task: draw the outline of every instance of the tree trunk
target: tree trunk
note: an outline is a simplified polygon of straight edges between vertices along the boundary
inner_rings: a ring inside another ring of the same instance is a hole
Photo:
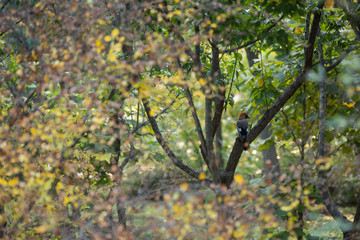
[[[205,129],[207,149],[207,158],[209,162],[209,167],[215,183],[220,183],[220,174],[218,166],[218,162],[217,162],[215,157],[214,142],[214,136],[215,131],[212,120],[213,113],[212,115],[213,97],[211,87],[210,85],[214,83],[216,79],[220,76],[220,67],[219,50],[214,42],[212,45],[212,57],[211,76],[211,80],[210,84],[208,84],[205,95],[206,96],[205,103]]]
[[[264,166],[266,178],[267,183],[268,182],[275,183],[278,179],[280,175],[280,164],[277,157],[277,154],[274,141],[273,141],[268,149],[266,149],[262,150]],[[270,138],[272,138],[271,124],[270,124],[261,132],[260,137],[262,140]]]
[[[222,136],[222,125],[220,121],[218,128],[216,132],[216,140],[215,138],[216,144],[216,159],[218,163],[218,167],[219,169],[223,169],[224,167],[224,160],[222,154],[223,141]]]

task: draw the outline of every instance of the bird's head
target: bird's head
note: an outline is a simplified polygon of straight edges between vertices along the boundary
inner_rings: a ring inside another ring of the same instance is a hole
[[[238,120],[250,118],[247,114],[246,112],[241,112],[238,117]]]

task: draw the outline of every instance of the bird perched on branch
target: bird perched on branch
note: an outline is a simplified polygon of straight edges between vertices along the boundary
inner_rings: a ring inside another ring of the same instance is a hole
[[[248,140],[248,123],[247,119],[250,117],[244,112],[241,112],[238,117],[237,123],[236,125],[240,140],[244,143],[244,150],[250,149],[249,148],[249,144],[250,144]]]

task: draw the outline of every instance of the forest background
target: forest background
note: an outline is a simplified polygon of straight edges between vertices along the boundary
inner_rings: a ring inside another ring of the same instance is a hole
[[[42,0],[2,0],[0,7],[0,239],[285,239],[358,239],[360,230],[360,154],[359,126],[360,122],[360,61],[359,54],[360,32],[360,2],[355,0],[318,1],[278,0],[202,0],[198,1],[160,0],[80,0],[64,1]],[[250,116],[249,148],[246,152],[236,130],[237,116],[244,111]]]

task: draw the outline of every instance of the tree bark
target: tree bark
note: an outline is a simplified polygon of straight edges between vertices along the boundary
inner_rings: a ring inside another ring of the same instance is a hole
[[[208,85],[206,90],[205,109],[205,127],[207,150],[207,158],[209,162],[209,167],[215,183],[220,183],[220,173],[218,167],[218,162],[216,161],[214,147],[214,137],[216,129],[213,128],[218,126],[215,126],[212,121],[212,108],[213,98],[212,94],[211,85],[215,83],[216,79],[220,76],[220,67],[219,50],[213,42],[212,45],[212,56],[211,77],[211,81]],[[222,111],[221,110],[219,122],[221,119],[221,115]],[[217,111],[214,116],[219,114]]]
[[[216,159],[218,163],[218,167],[219,169],[223,169],[224,165],[224,160],[222,154],[223,141],[222,134],[222,126],[221,121],[216,132],[216,140],[215,138],[216,146]]]

